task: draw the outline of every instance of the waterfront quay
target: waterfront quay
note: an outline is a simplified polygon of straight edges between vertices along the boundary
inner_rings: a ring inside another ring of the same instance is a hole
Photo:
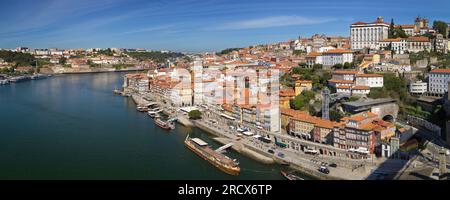
[[[299,171],[317,179],[323,179],[334,180],[338,179],[351,180],[360,180],[368,178],[373,171],[382,160],[366,159],[353,159],[349,158],[323,155],[310,155],[297,148],[282,148],[273,143],[265,143],[251,136],[238,136],[238,131],[229,127],[248,127],[258,133],[263,130],[259,130],[246,124],[245,125],[223,117],[218,109],[211,108],[207,109],[201,107],[197,108],[202,111],[203,119],[195,120],[189,120],[186,112],[182,111],[180,107],[172,105],[168,97],[154,92],[131,93],[129,88],[124,90],[128,92],[137,105],[143,105],[151,103],[157,103],[170,118],[177,118],[180,123],[187,126],[194,126],[203,130],[213,135],[215,141],[224,144],[233,144],[231,148],[237,152],[265,164],[274,164],[287,165],[291,168]],[[348,153],[340,149],[292,137],[288,135],[280,135],[268,132],[264,133],[283,140],[290,143],[297,143],[300,145],[316,146],[333,150],[344,153]],[[324,164],[331,164],[331,162],[338,165],[334,168],[330,168],[330,174],[319,173],[318,168]],[[384,173],[397,173],[393,172],[384,171]],[[269,154],[269,149],[273,152]]]

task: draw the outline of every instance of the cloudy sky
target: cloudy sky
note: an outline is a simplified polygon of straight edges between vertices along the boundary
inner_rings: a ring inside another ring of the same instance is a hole
[[[0,0],[0,48],[13,48],[20,46],[39,48],[80,48],[103,47],[145,48],[159,50],[190,51],[207,51],[218,50],[229,47],[238,47],[286,40],[300,36],[309,36],[315,33],[348,36],[349,24],[358,21],[373,21],[378,16],[383,16],[387,22],[393,17],[397,24],[413,23],[414,18],[418,15],[425,16],[431,20],[442,20],[450,22],[450,0],[398,0],[394,1],[386,0],[369,1],[353,0],[313,0],[273,1],[237,0],[91,0]]]

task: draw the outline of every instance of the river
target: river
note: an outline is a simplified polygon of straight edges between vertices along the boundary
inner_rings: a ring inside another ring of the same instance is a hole
[[[177,124],[176,130],[168,131],[158,128],[146,114],[137,112],[132,99],[114,95],[112,89],[121,87],[123,73],[101,73],[97,74],[83,74],[55,76],[47,79],[30,81],[0,86],[0,179],[76,179],[163,180],[197,180],[272,179],[282,179],[279,166],[262,164],[230,150],[225,154],[240,161],[241,171],[240,176],[231,176],[221,172],[186,148],[183,143],[187,134],[202,138],[216,148],[220,146],[209,138],[211,136],[196,128],[187,128]]]

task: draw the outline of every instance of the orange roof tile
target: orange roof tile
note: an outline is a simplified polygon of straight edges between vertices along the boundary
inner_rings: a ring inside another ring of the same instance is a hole
[[[429,73],[450,73],[450,69],[434,69]]]
[[[350,89],[351,87],[352,86],[341,85],[336,87],[338,89]]]
[[[417,42],[428,42],[431,40],[427,37],[423,36],[414,36],[416,37],[411,37],[407,38],[408,41]]]
[[[354,84],[354,82],[350,80],[343,80],[331,79],[329,80],[328,81],[328,82],[335,83],[350,84]]]
[[[357,71],[347,70],[336,70],[332,72],[334,73],[332,74],[358,74],[358,72]]]
[[[383,77],[383,75],[377,74],[358,74],[357,77]]]
[[[370,90],[370,87],[368,86],[355,86],[351,89],[354,90]]]
[[[349,53],[353,53],[353,51],[345,49],[332,49],[330,50],[322,53],[325,54],[340,54]]]

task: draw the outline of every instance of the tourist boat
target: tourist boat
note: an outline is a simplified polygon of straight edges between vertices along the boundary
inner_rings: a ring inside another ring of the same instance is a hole
[[[155,118],[158,113],[154,111],[148,111],[148,115],[152,118]]]
[[[137,105],[137,110],[140,112],[147,112],[148,111],[148,107],[139,105],[138,107]]]
[[[9,83],[9,81],[5,79],[6,80],[0,80],[0,85],[5,85]]]
[[[185,146],[192,151],[205,160],[206,160],[215,167],[224,172],[231,175],[235,175],[235,176],[239,175],[240,171],[239,163],[235,160],[237,159],[232,159],[219,152],[215,151],[209,147],[207,143],[202,140],[198,138],[190,138],[188,134],[185,140]]]
[[[123,91],[118,89],[114,89],[113,92],[115,94],[121,95],[122,94],[123,96]]]
[[[48,77],[42,74],[36,74],[29,77],[33,80],[35,80],[44,79]]]
[[[160,119],[161,118],[156,118],[155,120],[155,124],[164,129],[169,130],[173,129],[175,128],[173,123],[169,122],[165,122]]]
[[[293,174],[290,174],[284,171],[281,171],[281,173],[286,179],[291,180],[304,180],[304,179],[300,177]]]
[[[16,77],[10,78],[10,82],[20,82],[25,80],[29,80],[31,78],[27,76],[18,76]]]

